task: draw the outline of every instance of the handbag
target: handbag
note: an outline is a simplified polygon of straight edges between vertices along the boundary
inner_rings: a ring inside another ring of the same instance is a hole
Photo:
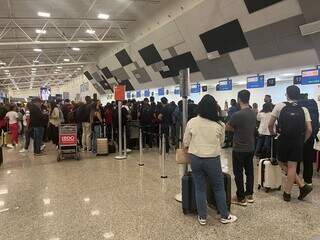
[[[184,149],[177,149],[176,152],[176,163],[179,164],[189,164],[191,163],[190,156]]]

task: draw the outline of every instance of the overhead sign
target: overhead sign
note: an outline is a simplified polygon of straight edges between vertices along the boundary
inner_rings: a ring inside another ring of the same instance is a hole
[[[136,97],[139,98],[141,97],[141,91],[140,90],[136,92]]]
[[[123,85],[115,85],[114,90],[114,94],[116,102],[117,101],[121,101],[125,100],[125,86]]]
[[[158,95],[161,96],[165,95],[165,89],[163,88],[159,88],[158,91]]]
[[[201,91],[201,86],[198,82],[197,84],[193,84],[191,87],[191,93],[200,93]]]
[[[247,79],[247,89],[258,88],[263,88],[264,86],[264,75],[259,75],[255,76],[249,77]]]
[[[320,78],[319,69],[311,69],[309,70],[303,70],[302,72],[302,76],[301,83],[302,85],[315,84],[319,84],[320,82]]]
[[[151,90],[147,89],[145,90],[144,91],[144,97],[149,97],[150,95],[150,91]]]
[[[174,94],[176,95],[180,95],[180,87],[178,86],[176,86],[174,90]]]
[[[132,93],[128,92],[127,92],[126,96],[127,94],[127,99],[130,99],[131,98],[131,94]]]
[[[301,84],[302,80],[302,76],[300,75],[298,76],[294,76],[293,80],[293,84],[297,85]]]
[[[226,80],[219,81],[219,86],[218,91],[227,91],[232,90],[232,80],[228,79]]]

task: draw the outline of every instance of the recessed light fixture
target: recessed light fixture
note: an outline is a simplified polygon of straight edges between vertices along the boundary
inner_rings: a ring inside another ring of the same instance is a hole
[[[35,52],[42,52],[42,49],[36,48],[32,50]]]
[[[80,48],[76,47],[73,47],[72,50],[75,51],[80,51]]]
[[[33,60],[33,63],[39,63],[39,61],[37,60]]]
[[[85,65],[81,65],[81,68],[85,67],[83,66]]]
[[[70,62],[70,59],[66,58],[65,57],[64,62]]]
[[[297,75],[293,73],[284,73],[286,74],[281,74],[281,76],[285,77],[289,77]]]
[[[52,17],[51,16],[51,14],[47,12],[38,12],[38,16],[48,18]]]
[[[9,70],[7,69],[5,69],[4,72],[9,73]]]
[[[34,31],[38,34],[46,34],[47,31],[45,30],[39,29],[37,29]]]
[[[38,69],[36,68],[31,68],[32,71],[36,71]]]
[[[58,66],[57,69],[62,69],[62,66]]]
[[[110,15],[101,13],[100,14],[99,13],[97,17],[100,19],[102,19],[106,20],[110,18]]]
[[[91,35],[95,34],[95,30],[89,29],[87,29],[86,32],[87,33]],[[79,41],[80,41],[80,40],[79,39]]]
[[[77,68],[77,70],[81,70],[81,68]]]
[[[6,63],[2,62],[0,62],[0,66],[6,66]]]

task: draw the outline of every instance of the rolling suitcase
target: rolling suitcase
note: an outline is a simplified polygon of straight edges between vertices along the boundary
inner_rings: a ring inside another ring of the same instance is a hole
[[[197,213],[196,201],[195,194],[195,187],[191,172],[185,174],[182,179],[182,205],[183,213],[186,214],[193,214]],[[224,182],[226,194],[227,206],[230,211],[231,207],[231,175],[227,173],[223,173],[224,177]],[[216,203],[214,193],[208,181],[207,182],[207,197],[208,207],[216,209]]]
[[[273,156],[274,142],[272,138],[271,143],[271,157],[269,158],[262,159],[259,161],[258,172],[258,189],[264,188],[267,192],[274,189],[279,190],[281,190],[282,180],[282,171],[279,165],[276,160]]]
[[[97,155],[105,155],[109,154],[109,150],[108,139],[104,136],[106,136],[106,132],[105,130],[106,126],[103,126],[102,128],[102,132],[103,138],[98,138],[97,141]]]
[[[197,212],[196,207],[195,190],[195,186],[193,180],[192,174],[193,173],[189,172],[182,177],[182,205],[183,213],[186,214],[194,214]]]

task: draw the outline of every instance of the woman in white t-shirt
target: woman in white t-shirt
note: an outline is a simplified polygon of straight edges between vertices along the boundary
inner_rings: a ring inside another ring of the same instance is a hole
[[[18,118],[19,118],[18,114],[16,110],[17,109],[16,105],[10,105],[9,112],[7,112],[6,117],[9,123],[9,130],[11,133],[11,144],[8,144],[7,147],[9,148],[13,148],[17,143],[18,145],[18,134],[19,130],[18,123]]]
[[[255,155],[261,158],[270,157],[271,147],[271,135],[269,130],[268,127],[269,122],[271,118],[273,107],[274,107],[272,103],[264,103],[262,111],[257,114],[257,121],[260,122],[259,129],[258,127],[259,137],[257,143]]]

